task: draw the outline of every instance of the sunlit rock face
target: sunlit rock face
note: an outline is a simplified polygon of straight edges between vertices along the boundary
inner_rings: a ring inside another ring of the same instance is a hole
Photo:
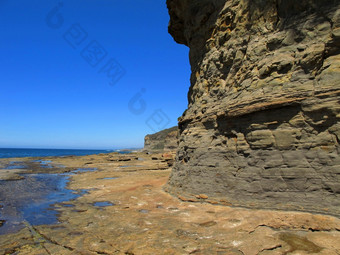
[[[171,128],[162,130],[162,131],[150,135],[146,135],[144,141],[144,151],[149,152],[175,152],[177,148],[177,144],[178,128],[177,126]]]
[[[188,108],[179,120],[179,145],[176,162],[166,188],[170,193],[190,197],[203,193],[215,201],[252,208],[269,208],[289,210],[301,210],[331,214],[340,216],[340,71],[340,2],[336,0],[167,0],[170,17],[169,32],[178,43],[187,45],[190,49],[191,84],[188,96]]]

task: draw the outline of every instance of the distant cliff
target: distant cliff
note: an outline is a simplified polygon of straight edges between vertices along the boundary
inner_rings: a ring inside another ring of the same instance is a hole
[[[176,126],[171,128],[163,130],[157,133],[149,135],[146,136],[144,142],[144,150],[147,151],[151,152],[174,151],[177,149],[177,145],[178,127]]]
[[[188,96],[189,106],[179,121],[179,146],[175,165],[166,188],[169,192],[191,198],[203,193],[218,202],[253,208],[268,208],[322,212],[340,216],[340,12],[339,0],[182,0],[167,0],[170,17],[169,32],[178,43],[187,45],[190,49],[191,84]]]

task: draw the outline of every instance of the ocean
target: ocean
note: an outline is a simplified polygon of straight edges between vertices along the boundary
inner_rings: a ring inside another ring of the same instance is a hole
[[[0,158],[6,158],[27,157],[36,157],[57,156],[70,156],[68,155],[80,156],[96,154],[104,153],[108,153],[116,151],[120,151],[118,150],[100,150],[68,149],[36,149],[4,148],[0,148]]]

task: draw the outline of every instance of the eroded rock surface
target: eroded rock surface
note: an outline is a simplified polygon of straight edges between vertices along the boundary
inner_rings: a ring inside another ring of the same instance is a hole
[[[133,153],[124,156],[130,161],[120,161],[121,155],[114,153],[76,157],[50,157],[52,167],[62,165],[69,169],[75,169],[91,167],[98,170],[76,172],[71,177],[68,187],[74,191],[88,191],[74,200],[55,204],[53,208],[58,211],[58,223],[51,225],[32,225],[26,220],[24,228],[19,232],[0,236],[0,254],[36,255],[101,254],[124,255],[128,254],[141,255],[168,254],[180,255],[193,254],[208,255],[217,254],[240,255],[316,254],[333,255],[340,254],[340,219],[329,215],[319,215],[303,212],[285,212],[274,210],[251,210],[243,208],[236,208],[208,203],[210,198],[204,194],[197,195],[196,202],[184,202],[165,192],[162,187],[167,182],[171,169],[167,168],[160,155],[158,160],[153,159],[157,156],[143,153]],[[2,222],[0,214],[0,230]]]
[[[163,130],[154,134],[146,135],[144,141],[144,151],[152,152],[171,151],[176,151],[177,147],[178,127],[176,126],[171,128]]]
[[[340,3],[334,0],[302,0],[298,1],[266,0],[200,0],[167,0],[171,20],[168,30],[176,41],[190,47],[190,61],[192,69],[188,108],[179,121],[179,146],[176,163],[166,188],[169,192],[190,198],[203,193],[219,202],[224,201],[229,204],[246,207],[302,210],[340,215],[340,122]]]

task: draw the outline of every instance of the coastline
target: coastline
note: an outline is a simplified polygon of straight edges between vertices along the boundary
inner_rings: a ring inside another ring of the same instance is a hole
[[[76,191],[87,190],[85,194],[73,200],[55,206],[59,215],[57,224],[33,226],[27,223],[23,229],[16,233],[0,236],[0,254],[93,254],[281,254],[298,251],[302,254],[317,252],[321,254],[337,254],[340,250],[340,219],[330,216],[310,213],[266,210],[255,210],[212,204],[204,194],[196,194],[197,201],[184,201],[165,192],[163,188],[171,173],[171,166],[174,154],[147,154],[141,152],[127,154],[112,153],[100,155],[57,157],[43,157],[44,161],[50,161],[52,168],[35,168],[35,172],[63,173],[86,168],[97,169],[93,171],[80,171],[70,175],[68,188]],[[12,158],[7,161],[27,161],[38,160],[37,158]],[[2,159],[0,165],[4,166],[8,159]]]

